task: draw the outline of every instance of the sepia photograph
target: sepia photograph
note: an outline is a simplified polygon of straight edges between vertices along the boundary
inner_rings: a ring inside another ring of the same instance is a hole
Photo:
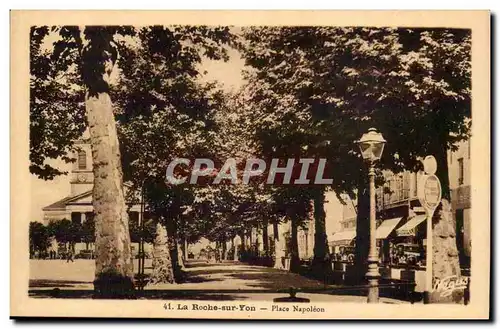
[[[98,12],[85,16],[83,12],[15,11],[11,13],[12,56],[11,158],[11,316],[38,316],[286,319],[399,318],[489,318],[490,230],[490,203],[489,12],[313,12],[252,12],[168,13]]]

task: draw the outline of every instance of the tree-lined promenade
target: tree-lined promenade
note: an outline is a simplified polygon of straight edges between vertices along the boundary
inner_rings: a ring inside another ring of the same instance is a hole
[[[186,242],[193,243],[204,237],[223,247],[238,235],[243,242],[253,228],[273,226],[275,239],[283,239],[283,232],[278,232],[278,223],[290,222],[290,271],[297,272],[300,266],[296,230],[312,216],[315,222],[313,272],[321,275],[331,270],[325,228],[325,192],[330,191],[357,199],[356,263],[362,276],[366,271],[368,244],[367,222],[369,206],[366,168],[354,142],[370,127],[377,127],[388,141],[378,169],[377,184],[383,184],[382,169],[396,172],[419,170],[419,158],[433,154],[438,164],[437,175],[442,183],[442,201],[435,215],[434,246],[434,276],[439,278],[460,272],[453,232],[447,230],[454,222],[450,206],[447,152],[470,135],[470,30],[325,27],[253,27],[236,34],[228,27],[180,26],[154,26],[137,28],[129,26],[48,27],[38,26],[31,29],[30,133],[30,172],[45,180],[65,173],[47,163],[51,158],[71,162],[68,152],[79,150],[76,142],[88,128],[92,150],[94,176],[93,203],[95,215],[95,295],[106,298],[127,298],[135,295],[134,270],[130,245],[131,233],[126,204],[139,201],[137,191],[141,191],[157,232],[150,237],[155,243],[155,264],[150,281],[157,283],[172,283],[182,279],[182,249]],[[241,163],[250,158],[268,159],[328,158],[325,176],[333,178],[330,185],[269,185],[265,184],[179,185],[165,184],[167,165],[177,158],[235,159]],[[230,92],[223,90],[217,82],[203,82],[200,64],[204,59],[227,60],[230,47],[237,49],[245,60],[243,88]],[[281,243],[275,243],[274,258],[281,261]],[[130,194],[124,194],[123,182],[131,184]],[[270,258],[272,253],[266,241],[264,257]]]

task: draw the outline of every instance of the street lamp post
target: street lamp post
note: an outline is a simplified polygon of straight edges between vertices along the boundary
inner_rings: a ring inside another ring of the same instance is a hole
[[[378,266],[378,257],[376,245],[376,216],[375,193],[375,163],[380,159],[386,142],[381,134],[374,128],[370,128],[368,132],[364,134],[358,142],[363,159],[369,164],[370,196],[370,213],[369,228],[370,240],[368,259],[368,270],[366,274],[369,286],[368,297],[368,303],[377,303],[379,299],[379,283],[378,281],[380,276]]]

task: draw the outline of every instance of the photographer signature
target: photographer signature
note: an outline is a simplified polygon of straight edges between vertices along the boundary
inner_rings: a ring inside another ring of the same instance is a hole
[[[455,275],[441,279],[436,279],[433,287],[433,291],[439,292],[442,297],[446,297],[451,295],[453,291],[457,290],[466,289],[469,279],[468,277],[461,277],[459,278]]]

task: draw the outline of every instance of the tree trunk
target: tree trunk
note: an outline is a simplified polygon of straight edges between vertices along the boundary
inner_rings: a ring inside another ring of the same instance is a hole
[[[445,142],[440,143],[440,148],[436,150],[434,155],[437,163],[436,175],[439,179],[442,187],[442,199],[447,199],[445,200],[451,201],[450,186],[449,177],[448,160],[447,151],[445,147],[444,148]]]
[[[312,265],[312,272],[318,275],[323,276],[332,270],[331,265],[329,261],[328,246],[325,221],[326,215],[324,208],[325,196],[323,188],[317,190],[314,196],[314,218],[315,222],[314,229],[315,229],[314,236],[314,255]]]
[[[177,231],[181,231],[177,234],[179,237],[178,243],[180,247],[180,254],[183,261],[183,263],[187,261],[188,257],[188,252],[186,234],[186,220],[184,216],[180,217],[180,229]],[[183,266],[184,268],[184,263]]]
[[[270,256],[269,244],[268,227],[268,218],[265,216],[264,215],[263,222],[263,226],[262,230],[263,234],[262,235],[263,239],[263,243],[264,255],[266,258]]]
[[[283,270],[284,268],[283,260],[282,260],[284,256],[285,258],[284,247],[284,238],[280,239],[279,232],[279,227],[277,222],[273,222],[273,235],[275,250],[275,261],[274,268],[277,269]]]
[[[242,254],[245,253],[246,249],[246,240],[245,235],[243,232],[239,234],[241,242],[240,245],[240,258]]]
[[[188,255],[188,245],[186,237],[184,237],[183,240],[183,252],[184,260],[187,261],[189,256]]]
[[[246,260],[246,255],[247,251],[246,244],[246,237],[244,233],[240,233],[240,239],[241,241],[239,253],[239,258],[238,260],[242,261]]]
[[[182,249],[181,244],[177,242],[177,248],[178,260],[178,264],[181,270],[183,270],[185,268],[184,263],[184,258]]]
[[[298,221],[299,219],[295,217],[292,217],[291,222],[291,227],[290,258],[290,271],[296,273],[298,273],[300,268],[300,261],[298,247]]]
[[[117,51],[112,45],[113,34],[106,27],[86,26],[83,35],[89,41],[82,51],[82,65],[81,76],[86,89],[85,104],[90,135],[90,141],[92,152],[94,181],[93,186],[93,206],[95,214],[96,256],[96,268],[94,284],[94,294],[96,298],[129,298],[134,296],[133,264],[128,223],[128,217],[123,190],[121,158],[112,101],[109,94],[109,80],[114,67]]]
[[[149,284],[169,283],[173,283],[175,282],[172,264],[170,256],[170,247],[168,241],[168,236],[165,227],[158,223],[156,229],[156,235],[153,248],[153,260],[152,265],[153,269],[151,277]]]
[[[357,284],[364,282],[367,269],[367,261],[369,250],[369,223],[370,201],[369,189],[367,187],[365,180],[361,179],[358,186],[357,205],[356,231],[355,246],[355,270],[351,272],[348,281]]]
[[[170,250],[170,257],[174,274],[175,281],[178,282],[182,281],[183,277],[182,267],[179,260],[180,254],[178,249],[177,238],[177,226],[176,219],[172,218],[168,218],[166,221],[167,233]]]
[[[233,237],[231,241],[232,242],[233,252],[233,261],[237,261],[238,259],[238,245],[234,243],[235,237]]]
[[[248,243],[247,248],[251,253],[253,244],[252,239],[252,230],[251,228],[247,234],[247,239]]]
[[[437,163],[437,174],[442,186],[442,200],[433,217],[432,229],[433,247],[432,253],[433,273],[433,281],[431,287],[436,284],[437,280],[444,279],[451,276],[461,277],[461,272],[459,260],[459,254],[456,241],[456,219],[451,206],[451,197],[449,183],[447,155],[447,151],[443,143],[439,144],[443,146],[434,153]],[[463,290],[456,290],[451,296],[443,297],[437,292],[430,296],[430,302],[459,302],[463,297]]]
[[[221,242],[222,244],[222,251],[221,260],[225,260],[227,258],[226,253],[227,255],[227,248],[226,241]]]
[[[86,107],[90,132],[90,139],[92,150],[94,179],[93,196],[93,206],[96,214],[95,223],[96,245],[96,268],[94,286],[96,298],[125,298],[132,297],[134,292],[133,267],[127,212],[122,185],[122,177],[120,153],[111,99],[107,93],[101,93],[91,96],[87,93],[86,102]]]

